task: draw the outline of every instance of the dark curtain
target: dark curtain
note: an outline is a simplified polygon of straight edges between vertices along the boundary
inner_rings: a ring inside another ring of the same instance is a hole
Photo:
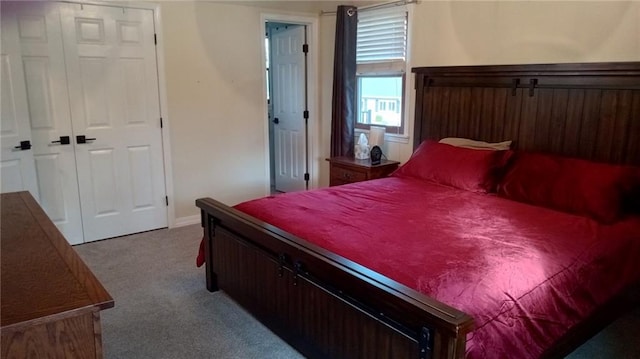
[[[334,63],[332,110],[331,156],[354,156],[354,130],[356,118],[356,66],[357,16],[355,7],[340,5],[337,10]]]

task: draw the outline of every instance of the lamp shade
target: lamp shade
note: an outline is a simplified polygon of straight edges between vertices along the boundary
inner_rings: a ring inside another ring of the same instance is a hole
[[[381,148],[383,148],[385,133],[386,133],[386,129],[385,127],[377,126],[370,126],[369,135],[369,140],[368,142],[371,149],[374,146],[378,146]]]

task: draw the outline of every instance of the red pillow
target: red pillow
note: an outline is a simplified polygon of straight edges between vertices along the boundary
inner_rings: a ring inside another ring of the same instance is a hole
[[[614,165],[552,155],[520,152],[516,155],[512,165],[498,186],[498,194],[503,197],[559,210],[580,215],[586,215],[601,222],[608,223],[614,222],[622,215],[625,198],[635,186],[632,182],[634,169],[629,166]]]
[[[427,140],[419,146],[408,161],[391,175],[393,176],[418,178],[466,190],[484,193],[495,190],[497,173],[505,164],[512,151],[504,151],[473,149],[459,147]]]

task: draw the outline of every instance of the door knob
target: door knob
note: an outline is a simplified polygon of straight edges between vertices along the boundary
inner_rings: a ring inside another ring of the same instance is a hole
[[[32,146],[29,140],[25,140],[27,141],[20,141],[20,145],[19,146],[15,146],[14,149],[17,149],[22,150],[22,151],[31,149]]]
[[[69,145],[70,143],[70,136],[61,136],[60,135],[59,140],[51,141],[52,145],[53,144],[59,143],[61,145]]]
[[[279,119],[278,118],[274,118],[273,122],[276,124],[279,124]]]
[[[88,142],[86,141],[93,141],[97,139],[95,138],[86,138],[86,136],[84,135],[78,135],[76,136],[77,144],[83,144]]]

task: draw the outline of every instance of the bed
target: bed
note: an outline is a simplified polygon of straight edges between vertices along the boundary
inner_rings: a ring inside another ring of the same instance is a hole
[[[638,305],[639,274],[632,261],[640,254],[640,216],[634,215],[596,221],[589,217],[513,201],[497,195],[467,191],[396,174],[390,178],[252,201],[231,208],[208,197],[195,201],[202,214],[207,289],[222,290],[308,358],[403,358],[562,357],[625,311]],[[640,63],[598,63],[414,68],[416,91],[414,146],[419,154],[427,144],[445,137],[463,137],[492,142],[512,140],[516,152],[578,158],[618,167],[640,166]],[[391,229],[388,224],[404,220],[393,215],[401,207],[399,217],[413,218],[400,203],[417,202],[408,208],[424,208],[420,215],[440,220],[427,226],[420,221]],[[475,242],[451,247],[433,238],[447,232],[472,236]],[[521,234],[523,228],[536,228],[525,250],[512,233]],[[494,258],[500,265],[480,274],[476,259]],[[473,217],[487,225],[471,227],[465,220]],[[402,237],[405,246],[383,241],[393,237]],[[514,282],[512,273],[528,273],[522,281]],[[518,187],[504,185],[501,190],[518,194]],[[495,291],[513,300],[496,301]],[[551,307],[535,308],[548,299]],[[502,231],[509,223],[517,232]],[[378,237],[373,248],[366,240]],[[535,292],[546,285],[552,290]],[[436,265],[458,260],[454,265]],[[387,214],[378,219],[372,213]],[[500,262],[502,257],[518,259]],[[603,191],[594,191],[595,199]],[[580,174],[580,162],[575,163]]]

